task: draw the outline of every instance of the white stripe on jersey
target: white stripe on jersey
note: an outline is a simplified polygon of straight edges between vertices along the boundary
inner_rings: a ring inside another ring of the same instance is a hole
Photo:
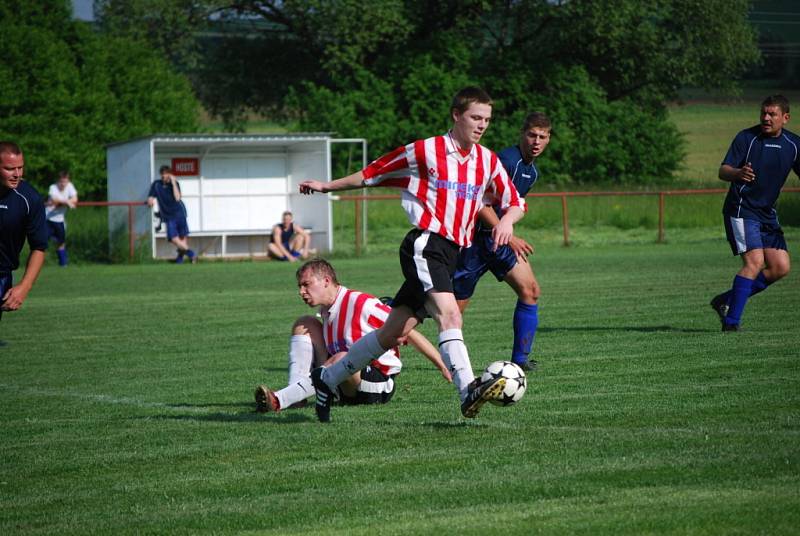
[[[423,255],[424,250],[428,243],[430,235],[430,232],[423,232],[414,242],[414,257],[413,257],[418,277],[423,286],[423,290],[426,292],[434,288],[427,261]]]
[[[320,311],[323,321],[323,334],[328,353],[332,355],[341,352],[349,351],[354,342],[370,332],[382,326],[388,316],[388,308],[373,296],[341,286],[334,302],[326,311],[323,307]],[[393,348],[372,361],[372,365],[386,375],[398,374],[402,368],[397,349]]]

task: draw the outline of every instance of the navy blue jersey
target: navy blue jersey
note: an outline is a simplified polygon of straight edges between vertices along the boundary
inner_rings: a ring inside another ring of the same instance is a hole
[[[46,223],[44,204],[41,197],[35,189],[23,180],[16,189],[7,189],[0,187],[0,273],[9,273],[19,268],[19,256],[27,238],[31,250],[47,250],[49,232]]]
[[[529,165],[525,163],[519,146],[515,145],[504,149],[497,154],[501,162],[521,197],[525,197],[530,189],[539,178],[539,174],[533,160]]]
[[[289,244],[294,234],[294,228],[293,223],[290,223],[287,228],[283,223],[277,224],[281,229],[281,241],[283,245],[286,249],[289,249]]]
[[[151,184],[150,190],[148,196],[156,198],[158,202],[159,210],[162,220],[170,220],[186,217],[186,211],[185,206],[182,201],[175,199],[171,184],[166,184],[161,180],[157,180]],[[178,182],[178,189],[180,192],[180,186]]]
[[[505,169],[509,177],[517,190],[520,197],[523,199],[540,176],[533,160],[530,164],[525,164],[519,145],[515,145],[504,149],[497,153],[498,158]],[[479,220],[476,231],[488,231]],[[499,207],[494,207],[498,217],[502,216]]]
[[[800,158],[797,153],[800,148],[800,138],[795,134],[783,128],[779,137],[762,137],[760,126],[757,125],[737,133],[722,163],[739,169],[749,162],[755,174],[755,180],[749,184],[731,183],[723,208],[723,215],[735,217],[777,223],[777,215],[775,206],[781,190],[791,170],[800,176]]]

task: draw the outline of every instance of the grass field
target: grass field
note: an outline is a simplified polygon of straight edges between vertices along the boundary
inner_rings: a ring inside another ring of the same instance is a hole
[[[311,407],[270,416],[253,413],[252,390],[260,382],[279,387],[285,380],[287,333],[294,317],[309,311],[296,296],[292,266],[281,263],[207,263],[191,266],[160,264],[47,268],[22,311],[5,315],[0,323],[0,403],[3,407],[0,449],[0,534],[172,533],[339,534],[796,534],[800,521],[800,332],[797,328],[800,280],[796,272],[750,302],[744,318],[745,333],[722,334],[707,301],[729,283],[739,264],[719,236],[672,240],[668,245],[585,245],[566,249],[543,240],[533,264],[544,290],[536,354],[541,364],[523,401],[511,408],[487,407],[474,422],[461,419],[455,393],[422,357],[407,349],[395,399],[385,407],[335,408],[331,425],[318,425]],[[513,293],[486,277],[465,317],[467,342],[476,368],[509,355]],[[393,293],[401,277],[394,255],[335,261],[343,283],[378,294]],[[789,228],[788,242],[800,244],[800,231]],[[434,337],[428,322],[422,332]]]

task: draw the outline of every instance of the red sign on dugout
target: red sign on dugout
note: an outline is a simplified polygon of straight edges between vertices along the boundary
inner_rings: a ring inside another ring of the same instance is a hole
[[[199,176],[199,158],[172,158],[171,163],[172,173],[177,176]]]

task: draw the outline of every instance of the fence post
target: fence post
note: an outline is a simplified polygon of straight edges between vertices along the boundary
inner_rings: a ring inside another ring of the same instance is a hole
[[[664,243],[664,216],[665,196],[665,192],[659,192],[659,199],[658,230],[658,234],[657,243]]]
[[[129,262],[132,263],[134,258],[134,218],[134,211],[133,213],[134,205],[132,204],[128,204],[128,223],[129,245]]]
[[[563,238],[563,243],[564,247],[569,246],[569,231],[568,214],[567,197],[565,194],[561,194],[562,216]]]
[[[356,198],[354,207],[355,215],[355,254],[357,257],[361,255],[361,241],[362,237],[361,222],[361,200]]]

